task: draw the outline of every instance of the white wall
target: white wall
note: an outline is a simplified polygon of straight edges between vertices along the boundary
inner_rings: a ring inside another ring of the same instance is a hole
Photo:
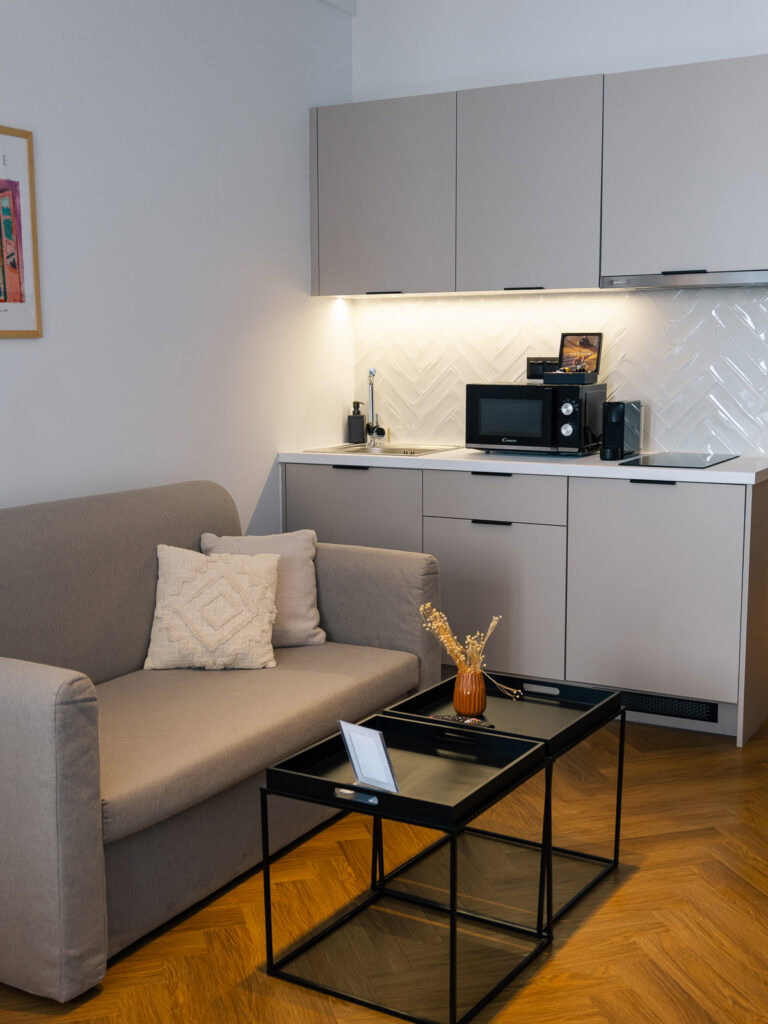
[[[352,391],[351,335],[343,306],[309,297],[307,107],[351,99],[351,18],[334,6],[303,0],[0,0],[3,51],[0,63],[0,123],[34,131],[44,335],[41,340],[0,340],[0,506],[196,478],[213,478],[231,489],[246,527],[259,503],[253,528],[277,529],[277,498],[272,464],[277,449],[338,435]]]
[[[643,0],[633,3],[610,0],[358,0],[353,29],[355,100],[363,100],[594,73],[604,73],[768,52],[768,6],[764,0]]]

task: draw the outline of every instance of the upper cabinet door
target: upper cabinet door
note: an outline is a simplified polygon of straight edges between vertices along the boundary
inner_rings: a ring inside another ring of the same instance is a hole
[[[768,57],[761,56],[610,75],[605,77],[602,256],[602,275],[619,277],[688,270],[727,272],[768,268],[768,134],[765,130],[765,105],[768,94]]]
[[[455,290],[455,215],[456,93],[447,93],[320,108],[317,112],[318,254],[318,290],[320,294],[361,294],[373,292],[425,292]]]
[[[462,91],[457,96],[457,249],[456,290],[598,287],[599,281],[601,140],[602,126],[602,75]]]

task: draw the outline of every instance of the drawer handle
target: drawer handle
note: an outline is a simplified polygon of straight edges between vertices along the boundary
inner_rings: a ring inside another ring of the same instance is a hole
[[[488,519],[471,519],[471,524],[498,526],[511,526],[513,525],[512,521],[504,521]]]
[[[514,474],[511,473],[497,472],[471,471],[470,475],[474,475],[484,477],[494,477],[511,478]]]
[[[670,480],[636,479],[634,478],[629,480],[631,484],[661,485],[669,485],[674,486],[678,481]]]
[[[661,272],[662,276],[689,275],[698,274],[705,274],[709,272],[701,267],[696,269],[670,270],[662,270]]]
[[[367,471],[370,467],[366,466],[348,465],[338,465],[334,464],[332,467],[333,469],[342,470]]]
[[[334,788],[334,796],[339,799],[348,800],[360,803],[364,803],[370,805],[378,805],[379,801],[377,797],[370,794],[340,787]]]
[[[399,294],[403,294],[402,290],[389,289],[391,290],[368,290],[364,293],[367,295],[382,295]]]
[[[529,285],[527,286],[505,286],[503,290],[508,291],[518,291],[525,290],[523,291],[536,290],[544,290],[544,285]]]

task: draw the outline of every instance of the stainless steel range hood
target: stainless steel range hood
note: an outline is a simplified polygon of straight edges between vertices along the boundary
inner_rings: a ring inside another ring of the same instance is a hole
[[[762,270],[709,272],[704,269],[664,271],[657,274],[640,275],[600,276],[600,287],[607,289],[670,289],[736,286],[751,286],[768,285],[768,269]]]

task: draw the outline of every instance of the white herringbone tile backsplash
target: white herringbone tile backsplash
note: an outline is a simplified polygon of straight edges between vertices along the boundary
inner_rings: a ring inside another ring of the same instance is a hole
[[[603,332],[601,379],[607,383],[609,399],[642,399],[646,406],[646,449],[726,451],[741,454],[768,454],[768,290],[759,288],[641,292],[366,299],[351,302],[355,341],[355,397],[367,401],[367,369],[376,366],[377,412],[395,442],[463,443],[464,437],[464,385],[469,382],[524,381],[527,355],[557,355],[561,332]]]

